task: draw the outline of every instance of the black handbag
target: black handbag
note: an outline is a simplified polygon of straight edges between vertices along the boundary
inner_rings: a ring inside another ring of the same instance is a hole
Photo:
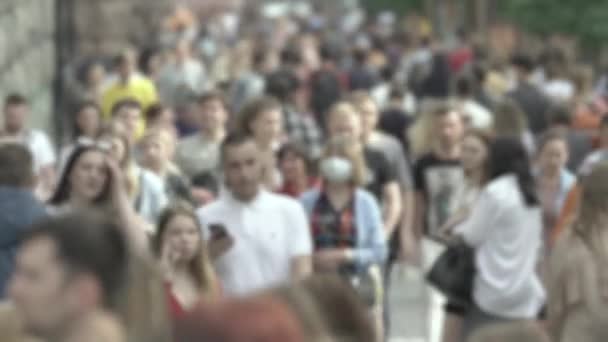
[[[437,259],[426,276],[427,281],[440,292],[445,295],[450,303],[463,307],[469,307],[472,303],[472,293],[474,281],[475,269],[475,254],[474,249],[467,245],[461,237],[449,242],[447,248]]]

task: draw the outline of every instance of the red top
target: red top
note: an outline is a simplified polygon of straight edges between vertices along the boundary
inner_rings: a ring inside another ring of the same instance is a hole
[[[166,281],[165,286],[166,297],[169,311],[171,316],[174,320],[178,319],[184,316],[187,312],[173,293],[171,284]]]

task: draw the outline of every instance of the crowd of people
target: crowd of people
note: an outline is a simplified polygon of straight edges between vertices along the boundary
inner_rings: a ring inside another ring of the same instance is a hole
[[[509,50],[508,59],[460,31],[446,43],[423,25],[414,30],[394,14],[368,15],[356,8],[335,19],[317,11],[245,20],[233,12],[220,13],[200,23],[189,10],[179,7],[169,18],[162,38],[152,47],[128,47],[109,62],[101,57],[89,60],[71,83],[67,112],[60,118],[71,125],[70,134],[56,139],[28,126],[29,100],[16,92],[5,97],[0,135],[0,300],[0,331],[3,341],[41,341],[377,342],[389,340],[391,328],[405,323],[391,320],[389,292],[408,292],[409,288],[389,288],[394,263],[406,263],[422,272],[428,271],[456,238],[474,251],[474,271],[470,303],[457,302],[429,283],[426,337],[429,342],[504,341],[608,341],[608,220],[608,91],[604,77],[598,79],[566,49],[548,42],[539,56]]]

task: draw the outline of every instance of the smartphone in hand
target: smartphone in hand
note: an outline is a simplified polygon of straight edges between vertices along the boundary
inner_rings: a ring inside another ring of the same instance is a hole
[[[223,224],[218,223],[214,224],[209,224],[209,230],[211,235],[208,244],[209,254],[212,259],[216,259],[220,257],[230,250],[234,244],[234,241],[232,237],[228,232],[226,228]]]

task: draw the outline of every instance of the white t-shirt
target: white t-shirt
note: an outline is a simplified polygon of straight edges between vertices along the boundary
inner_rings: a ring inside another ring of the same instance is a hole
[[[470,217],[455,230],[476,250],[476,273],[474,283],[473,296],[476,304],[485,312],[507,318],[521,319],[536,318],[545,301],[546,294],[536,271],[542,245],[542,232],[543,226],[540,206],[529,207],[525,204],[515,175],[505,175],[489,183],[482,191],[472,210]]]
[[[33,167],[36,174],[38,174],[41,168],[54,165],[56,161],[56,156],[52,145],[46,133],[39,130],[31,129],[33,130],[27,130],[15,136],[8,136],[10,139],[27,146],[32,155],[33,163]]]
[[[292,258],[312,255],[312,239],[305,212],[300,203],[288,197],[261,190],[254,200],[248,203],[239,202],[227,191],[223,193],[218,200],[200,209],[197,213],[203,227],[203,234],[207,240],[210,235],[208,228],[210,224],[221,224],[225,226],[228,234],[234,239],[234,246],[214,262],[215,267],[225,292],[231,295],[245,295],[289,282]]]

